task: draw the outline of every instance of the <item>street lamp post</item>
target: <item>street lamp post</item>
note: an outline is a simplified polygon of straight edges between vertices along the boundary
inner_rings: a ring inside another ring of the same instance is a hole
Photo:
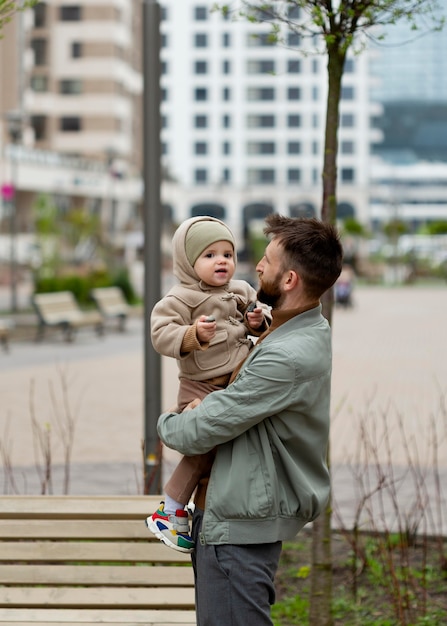
[[[20,111],[11,111],[6,114],[7,127],[10,140],[13,145],[13,149],[11,153],[11,180],[9,198],[10,248],[10,278],[11,312],[16,313],[18,309],[17,294],[17,264],[16,251],[17,229],[17,178],[18,162],[17,147],[21,140],[22,136],[22,130],[23,116]]]
[[[144,286],[145,298],[145,440],[145,493],[153,494],[160,493],[162,466],[161,447],[157,432],[157,420],[161,410],[161,356],[153,349],[150,339],[150,312],[155,304],[160,299],[161,285],[161,258],[160,248],[162,215],[161,210],[161,172],[160,111],[161,99],[160,76],[161,72],[160,53],[161,42],[160,27],[161,9],[157,0],[143,0],[143,60],[144,94],[143,104],[144,118],[144,131],[143,135],[144,157],[143,177],[144,181],[144,240],[145,274]]]

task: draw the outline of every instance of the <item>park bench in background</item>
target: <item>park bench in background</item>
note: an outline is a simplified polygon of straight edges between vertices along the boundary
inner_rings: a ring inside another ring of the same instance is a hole
[[[118,327],[120,331],[124,331],[126,322],[129,312],[129,306],[124,297],[122,290],[118,287],[105,287],[103,288],[96,288],[92,290],[91,295],[102,316],[106,319],[116,319],[118,322]]]
[[[145,525],[144,518],[159,506],[159,497],[149,496],[84,496],[1,496],[0,501],[0,624],[49,625],[53,626],[81,624],[87,626],[99,623],[111,626],[190,626],[195,623],[193,573],[189,555],[172,550],[154,538]]]
[[[60,291],[62,292],[42,293],[34,294],[32,302],[38,317],[38,324],[36,340],[43,339],[46,327],[59,327],[62,331],[67,341],[72,341],[78,328],[89,326],[94,327],[98,335],[102,335],[104,330],[104,322],[101,314],[97,311],[83,311],[79,306],[72,292],[68,291]]]

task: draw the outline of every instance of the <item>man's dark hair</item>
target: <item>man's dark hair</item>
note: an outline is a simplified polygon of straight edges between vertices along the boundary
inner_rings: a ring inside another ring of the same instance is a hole
[[[278,241],[284,251],[283,270],[293,269],[298,273],[303,281],[307,294],[312,297],[318,298],[333,285],[341,272],[343,260],[343,251],[338,232],[332,224],[313,218],[291,218],[275,214],[266,216],[264,233],[271,236]]]

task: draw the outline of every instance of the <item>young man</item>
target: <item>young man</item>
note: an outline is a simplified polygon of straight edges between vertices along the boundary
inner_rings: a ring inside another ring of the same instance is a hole
[[[314,219],[294,219],[271,214],[266,220],[265,233],[272,237],[258,266],[259,284],[258,298],[272,307],[273,319],[269,330],[264,333],[224,391],[213,392],[200,403],[193,402],[183,414],[167,413],[159,417],[158,429],[161,440],[167,445],[187,455],[204,453],[217,446],[216,456],[208,479],[202,479],[196,493],[192,535],[196,542],[193,563],[195,573],[197,622],[198,626],[248,626],[271,626],[270,606],[275,600],[274,582],[283,540],[292,540],[304,525],[318,516],[328,500],[330,487],[326,456],[328,442],[331,368],[331,338],[329,325],[321,313],[320,296],[336,282],[342,267],[342,247],[336,230],[330,225]]]

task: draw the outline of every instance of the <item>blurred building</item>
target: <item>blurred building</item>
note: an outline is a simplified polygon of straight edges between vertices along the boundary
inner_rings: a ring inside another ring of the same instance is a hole
[[[288,215],[319,215],[322,195],[321,176],[323,157],[327,88],[326,56],[318,39],[307,40],[283,29],[281,45],[271,45],[269,20],[256,24],[213,10],[214,0],[161,0],[162,143],[163,180],[162,197],[166,217],[175,223],[202,212],[226,219],[242,243],[267,213],[275,211]],[[18,229],[22,232],[30,229],[30,210],[37,193],[51,194],[62,211],[74,205],[100,213],[110,234],[141,230],[143,121],[142,116],[142,0],[46,0],[12,20],[4,29],[0,43],[1,181],[7,188],[13,176],[17,194]],[[395,135],[405,135],[407,115],[400,115],[394,102],[376,94],[391,94],[398,84],[414,90],[414,80],[398,80],[405,70],[388,53],[392,49],[397,59],[402,48],[386,48],[381,58],[377,49],[348,57],[343,82],[339,131],[338,192],[338,216],[351,216],[368,225],[390,212],[377,207],[377,182],[384,180],[382,164],[376,172],[370,146],[396,147]],[[445,106],[438,103],[439,115],[431,117],[429,131],[420,132],[416,143],[441,161],[445,143],[426,145],[443,136]],[[20,118],[20,136],[13,139],[5,114],[15,112]],[[413,205],[416,221],[429,216],[423,202]],[[435,65],[427,51],[425,59],[426,76]],[[437,93],[421,82],[415,93]],[[413,119],[426,103],[413,104]],[[389,107],[395,107],[394,118],[381,113]],[[437,80],[439,86],[446,84],[443,70]],[[7,207],[0,208],[0,218],[7,218]],[[302,19],[296,7],[290,19]],[[440,55],[437,63],[446,63],[447,55]],[[444,99],[442,86],[437,97]],[[388,72],[390,83],[383,84]]]
[[[0,94],[2,159],[0,165],[1,184],[12,185],[17,189],[16,208],[19,232],[30,230],[31,208],[37,193],[50,194],[62,211],[73,206],[83,206],[101,215],[105,227],[110,234],[140,225],[139,208],[142,196],[141,173],[142,97],[140,3],[123,0],[65,2],[61,0],[44,0],[30,10],[16,14],[11,22],[3,28],[0,43]],[[1,216],[9,211],[6,200],[3,204]],[[11,132],[11,119],[17,128]]]
[[[421,16],[418,22],[418,30],[414,32],[406,22],[400,22],[386,28],[386,39],[371,46],[371,72],[375,79],[372,84],[371,98],[382,106],[382,114],[377,121],[377,126],[382,132],[382,141],[372,147],[376,158],[372,160],[370,222],[377,231],[383,223],[395,218],[405,221],[411,232],[415,232],[426,223],[447,219],[447,39],[445,31],[433,30],[433,22],[429,16]],[[446,1],[441,0],[439,17],[445,13]]]
[[[166,172],[177,183],[167,200],[177,221],[204,211],[227,220],[237,233],[246,232],[251,223],[274,211],[289,215],[320,215],[321,187],[327,91],[326,56],[316,52],[324,47],[315,38],[309,41],[283,29],[284,44],[272,45],[269,35],[272,26],[268,20],[263,23],[251,23],[244,19],[236,19],[236,12],[223,16],[219,11],[211,10],[215,2],[202,0],[164,0],[162,14],[163,160]],[[371,128],[370,117],[379,115],[380,107],[369,102],[369,54],[348,57],[343,83],[339,136],[339,217],[352,216],[367,222],[370,147],[371,141],[379,139],[379,132]],[[296,6],[291,19],[302,19]],[[237,9],[237,3],[231,3],[230,8]]]

